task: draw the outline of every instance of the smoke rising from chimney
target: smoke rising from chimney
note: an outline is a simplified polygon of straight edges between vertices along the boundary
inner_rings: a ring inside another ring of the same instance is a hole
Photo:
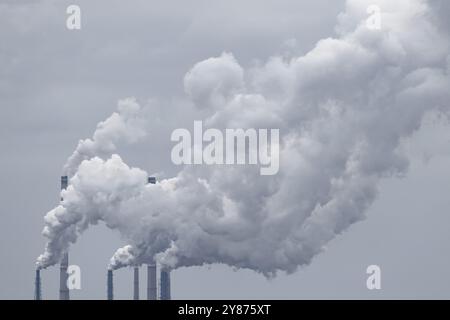
[[[146,136],[147,132],[145,127],[146,123],[144,109],[137,103],[135,98],[132,97],[124,99],[118,101],[118,110],[105,120],[99,123],[91,139],[80,140],[74,152],[68,159],[63,170],[70,178],[77,170],[82,161],[91,159],[95,157],[109,157],[116,149],[116,143],[123,141],[132,143]],[[65,225],[60,220],[62,212],[59,210],[45,216],[45,226],[42,234],[49,239],[64,238],[64,240],[58,241],[49,241],[46,246],[47,247],[44,254],[38,257],[37,264],[38,268],[44,268],[50,265],[57,263],[63,251],[68,249],[69,243],[75,239],[73,228],[65,229]],[[67,188],[67,181],[68,177],[64,175],[64,189]],[[63,192],[61,194],[61,203],[65,202]]]
[[[402,140],[409,137],[420,127],[423,117],[430,112],[449,113],[450,61],[448,36],[435,23],[438,17],[432,6],[423,1],[361,1],[349,0],[336,28],[338,37],[323,39],[306,55],[292,58],[274,57],[261,66],[245,71],[230,53],[200,62],[185,76],[184,83],[188,95],[206,114],[204,123],[214,128],[280,128],[280,172],[274,176],[260,176],[258,168],[250,166],[186,166],[175,177],[147,185],[148,172],[130,167],[117,155],[101,156],[115,148],[104,147],[99,138],[78,147],[67,166],[74,174],[60,204],[46,215],[44,234],[48,239],[46,249],[37,262],[44,267],[56,263],[71,243],[92,224],[102,221],[110,228],[118,230],[130,244],[118,250],[111,259],[110,268],[115,269],[125,266],[156,262],[168,270],[179,267],[218,263],[249,269],[271,276],[279,271],[294,272],[299,266],[309,264],[328,242],[357,222],[365,218],[365,211],[376,198],[378,182],[381,178],[407,172],[408,160],[399,148]],[[366,9],[369,4],[378,4],[382,9],[382,29],[377,31],[366,29]],[[113,131],[107,130],[106,137],[120,137]],[[94,153],[101,157],[91,157],[90,146],[96,145]]]
[[[109,118],[99,123],[91,139],[80,140],[77,147],[66,163],[63,170],[68,176],[73,176],[81,162],[84,160],[88,160],[96,156],[104,157],[108,157],[116,151],[116,142],[123,141],[131,143],[136,141],[146,135],[145,126],[145,120],[144,120],[141,106],[137,103],[135,98],[126,98],[118,102],[118,111],[113,113]]]

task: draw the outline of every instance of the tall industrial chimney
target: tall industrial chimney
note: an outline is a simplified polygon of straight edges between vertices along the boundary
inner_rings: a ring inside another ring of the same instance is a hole
[[[41,300],[41,284],[40,273],[40,269],[36,269],[35,282],[35,292],[34,296],[35,300]]]
[[[62,300],[69,300],[70,298],[69,294],[69,290],[67,286],[68,273],[67,272],[69,261],[69,259],[68,252],[65,252],[61,261],[60,266],[60,282],[59,299]],[[61,179],[61,190],[65,190],[67,188],[68,184],[68,177],[66,176],[62,176]],[[61,196],[61,201],[63,200]]]
[[[139,300],[139,268],[140,267],[136,266],[134,268],[134,274],[133,297],[134,300]]]
[[[171,298],[170,285],[170,271],[168,270],[163,269],[161,270],[160,279],[160,299],[163,300],[170,300]]]
[[[113,300],[113,270],[109,269],[108,268],[107,277],[107,300]]]
[[[60,264],[60,284],[59,299],[62,300],[69,300],[70,298],[69,294],[69,290],[67,286],[68,274],[67,272],[68,268],[68,261],[69,257],[67,252],[64,254]]]
[[[155,263],[154,263],[147,265],[147,300],[157,300],[157,268]],[[148,177],[148,184],[155,184],[156,182],[156,177]]]
[[[147,266],[147,300],[157,300],[157,271],[156,264],[152,264]]]

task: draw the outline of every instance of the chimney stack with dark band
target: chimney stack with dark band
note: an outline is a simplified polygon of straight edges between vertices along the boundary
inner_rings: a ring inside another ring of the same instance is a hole
[[[68,252],[65,252],[61,261],[60,266],[60,282],[59,299],[62,300],[68,300],[70,299],[69,290],[67,286],[68,273],[67,272],[69,261],[69,259]],[[68,177],[66,176],[62,176],[61,179],[61,190],[63,190],[67,189],[68,183]],[[63,200],[62,196],[61,198],[61,202]]]
[[[155,263],[154,263],[147,265],[147,300],[157,300],[157,268]],[[156,184],[156,177],[148,177],[148,184]]]
[[[113,270],[109,269],[108,268],[107,277],[107,300],[113,300]]]

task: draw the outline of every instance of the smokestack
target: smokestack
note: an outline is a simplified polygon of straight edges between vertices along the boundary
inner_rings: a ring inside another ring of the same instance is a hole
[[[147,300],[157,300],[157,268],[155,263],[154,263],[147,266]],[[148,177],[148,184],[156,184],[156,177]]]
[[[68,183],[68,176],[61,176],[61,190],[63,190],[67,189]],[[63,200],[62,196],[61,198],[61,202]]]
[[[136,266],[134,268],[134,288],[133,299],[135,300],[139,300],[139,268],[140,267]]]
[[[68,252],[65,252],[60,264],[60,284],[59,299],[62,300],[69,300],[70,298],[69,294],[69,290],[67,286],[68,273],[67,272],[69,261],[69,259]],[[61,190],[63,190],[67,189],[68,183],[68,176],[61,176]],[[61,201],[63,200],[61,196]]]
[[[147,300],[157,300],[157,269],[156,264],[152,264],[147,266]]]
[[[67,271],[68,267],[68,261],[69,257],[67,252],[65,252],[60,264],[60,284],[59,299],[62,300],[69,300],[70,298],[69,294],[69,290],[67,286],[68,275]]]
[[[35,292],[34,296],[35,300],[41,300],[41,282],[40,273],[40,269],[36,269],[35,282]]]
[[[113,271],[110,269],[108,269],[107,276],[107,300],[113,300]]]
[[[166,270],[162,269],[164,270],[161,270],[160,287],[160,299],[163,300],[170,300],[171,298],[170,285],[170,271]]]

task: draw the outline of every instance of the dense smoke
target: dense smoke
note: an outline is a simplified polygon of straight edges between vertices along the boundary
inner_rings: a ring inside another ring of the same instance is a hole
[[[146,184],[147,172],[127,166],[117,154],[107,158],[77,156],[87,152],[79,151],[72,158],[90,159],[82,162],[71,179],[68,189],[62,192],[63,202],[47,214],[44,234],[49,240],[45,251],[37,261],[43,267],[58,263],[62,253],[90,225],[102,220],[109,228],[118,230],[130,243],[111,258],[111,268],[155,261],[168,268],[216,263],[255,270],[269,276],[279,271],[294,272],[299,266],[307,264],[337,235],[365,217],[364,213],[376,198],[378,181],[384,177],[404,173],[408,167],[408,160],[399,149],[402,140],[409,137],[420,127],[423,117],[430,112],[449,113],[450,63],[448,35],[441,27],[440,18],[432,6],[421,0],[381,1],[361,1],[349,0],[345,12],[338,17],[337,37],[320,40],[308,54],[294,58],[274,57],[262,65],[244,70],[230,52],[198,63],[184,77],[185,92],[206,114],[204,121],[209,128],[280,128],[280,172],[274,176],[261,176],[256,166],[186,166],[174,178],[161,180],[156,185]],[[368,30],[366,8],[375,3],[382,9],[381,30]]]
[[[99,123],[91,139],[80,140],[77,147],[64,166],[64,174],[71,176],[75,173],[78,167],[83,160],[88,160],[96,156],[108,157],[116,151],[116,142],[123,141],[132,143],[146,135],[145,128],[145,122],[141,107],[134,98],[128,98],[118,101],[118,111],[114,113],[104,121]]]

